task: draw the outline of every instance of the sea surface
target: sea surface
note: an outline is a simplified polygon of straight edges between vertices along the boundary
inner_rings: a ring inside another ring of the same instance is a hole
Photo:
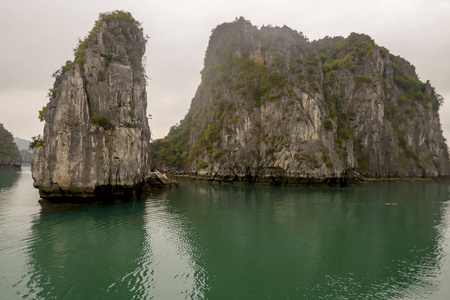
[[[372,185],[346,188],[293,188],[240,185],[224,185],[184,182],[181,186],[138,201],[99,206],[73,206],[65,205],[41,207],[37,190],[33,188],[30,168],[26,166],[20,170],[0,169],[0,299],[450,299],[450,184],[429,183]]]

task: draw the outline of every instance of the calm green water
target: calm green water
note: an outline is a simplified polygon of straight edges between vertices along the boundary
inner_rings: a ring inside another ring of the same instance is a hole
[[[180,188],[166,191],[154,197],[134,202],[102,206],[64,207],[42,209],[38,202],[38,193],[32,186],[30,169],[26,167],[19,171],[0,168],[0,299],[287,299],[450,299],[450,198],[448,184],[404,184],[367,186],[352,188],[291,188],[248,186],[231,186],[185,183]]]

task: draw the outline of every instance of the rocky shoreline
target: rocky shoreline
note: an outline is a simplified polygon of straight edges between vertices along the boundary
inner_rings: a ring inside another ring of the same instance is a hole
[[[178,187],[179,183],[175,180],[157,171],[153,172],[150,172],[143,183],[133,186],[125,187],[127,186],[112,186],[110,185],[96,186],[94,192],[89,192],[72,190],[67,193],[57,193],[53,190],[46,191],[44,190],[40,190],[41,199],[39,201],[40,205],[68,203],[75,204],[92,204],[113,203],[136,200],[140,198],[153,195],[162,189]]]
[[[386,183],[450,183],[450,176],[428,177],[425,178],[417,177],[337,177],[319,178],[305,177],[259,177],[255,178],[239,176],[216,176],[189,174],[175,174],[169,174],[169,178],[173,178],[178,181],[185,181],[204,182],[220,184],[246,184],[272,186],[303,187],[344,187],[364,185]]]
[[[20,169],[22,165],[21,162],[19,165],[18,163],[6,164],[2,163],[1,165],[0,163],[0,168],[15,168]]]

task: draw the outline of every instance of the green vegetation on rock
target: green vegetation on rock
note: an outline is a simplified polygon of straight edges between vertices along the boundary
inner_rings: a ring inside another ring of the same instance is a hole
[[[94,116],[96,117],[91,117],[91,122],[98,125],[104,129],[107,130],[114,129],[114,125],[112,123],[107,117],[103,116]]]
[[[5,129],[2,123],[0,123],[0,166],[16,166],[21,164],[20,154],[17,146],[14,142],[14,139],[11,133]]]
[[[153,142],[153,158],[159,168],[196,173],[200,169],[224,176],[256,177],[265,168],[281,168],[289,176],[363,176],[411,176],[436,175],[450,172],[446,144],[443,139],[437,111],[443,100],[429,83],[420,82],[413,66],[403,59],[389,53],[387,49],[379,47],[368,35],[353,33],[346,38],[338,37],[309,42],[302,34],[286,27],[268,27],[256,28],[241,17],[234,22],[221,25],[214,29],[207,49],[201,83],[184,120],[170,131],[166,138]],[[433,139],[424,144],[417,136],[433,134]]]
[[[40,134],[37,136],[32,137],[32,140],[29,146],[29,150],[33,150],[35,149],[43,146],[43,139]]]
[[[181,169],[184,165],[186,163],[189,151],[189,145],[188,141],[189,133],[189,126],[184,125],[184,122],[179,125],[175,125],[171,127],[169,132],[166,138],[157,140],[151,143],[150,149],[152,158],[155,163],[163,163],[169,167],[176,170]],[[190,118],[184,120],[189,123]]]
[[[38,117],[41,122],[45,121],[45,114],[47,110],[47,107],[45,106],[43,106],[42,110],[39,111],[39,113]]]
[[[101,13],[93,28],[84,39],[79,39],[77,47],[73,50],[74,54],[74,61],[67,60],[69,61],[53,74],[54,77],[61,75],[72,69],[75,64],[79,66],[82,70],[84,69],[85,55],[86,50],[89,44],[96,43],[94,39],[98,31],[105,24],[107,25],[107,29],[113,33],[115,40],[113,40],[107,35],[103,36],[105,44],[111,43],[115,43],[118,41],[126,42],[126,44],[130,45],[127,55],[132,67],[139,72],[143,72],[145,71],[141,63],[141,57],[136,46],[136,36],[140,35],[143,31],[142,24],[134,19],[130,13],[119,10],[107,13]],[[105,57],[108,64],[113,58],[113,53],[107,53]]]

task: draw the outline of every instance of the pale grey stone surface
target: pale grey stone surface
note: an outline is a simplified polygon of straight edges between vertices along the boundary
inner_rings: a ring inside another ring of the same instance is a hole
[[[68,71],[56,77],[54,88],[58,90],[50,97],[45,116],[45,123],[43,146],[36,149],[33,168],[34,187],[38,188],[42,198],[63,197],[87,197],[104,194],[129,194],[134,195],[139,192],[139,187],[145,180],[148,173],[148,164],[150,132],[146,115],[147,100],[146,89],[146,79],[141,64],[146,42],[141,31],[128,31],[116,21],[109,21],[102,24],[90,39],[84,54],[84,62],[81,68],[77,63]],[[131,53],[137,56],[138,65],[132,63],[130,59]]]

